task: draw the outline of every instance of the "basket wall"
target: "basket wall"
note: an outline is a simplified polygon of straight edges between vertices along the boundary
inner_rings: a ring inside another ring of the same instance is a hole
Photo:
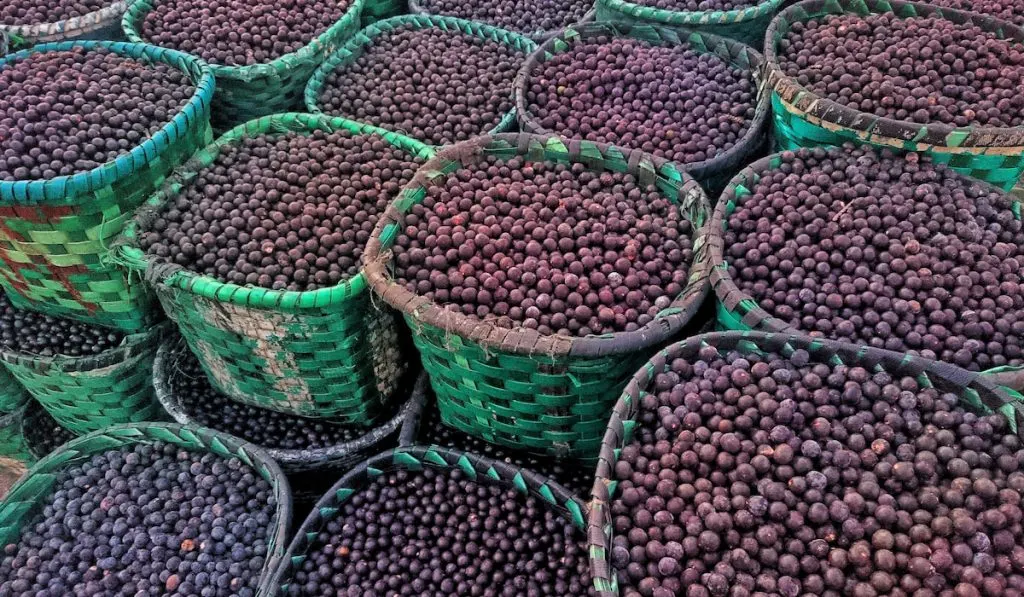
[[[17,409],[30,399],[25,390],[16,379],[9,374],[4,368],[0,367],[0,414],[9,413]]]
[[[29,403],[25,403],[10,413],[0,415],[0,471],[17,476],[23,475],[36,459],[32,454],[22,432],[22,422]]]
[[[153,300],[142,284],[135,283],[108,259],[108,248],[137,208],[176,166],[209,140],[209,102],[215,86],[208,67],[188,55],[147,45],[109,42],[66,42],[40,45],[0,60],[0,67],[30,53],[78,47],[104,48],[145,61],[169,63],[188,73],[197,86],[196,94],[174,119],[152,137],[115,160],[91,171],[44,181],[0,182],[0,282],[14,305],[129,331],[143,330],[150,321]]]
[[[361,17],[360,22],[363,27],[395,16],[406,15],[409,11],[409,4],[408,0],[365,0]]]
[[[616,21],[630,23],[642,23],[669,26],[680,26],[729,38],[760,48],[763,42],[768,25],[782,4],[782,0],[764,0],[755,6],[744,9],[728,11],[678,12],[649,7],[624,0],[596,0],[596,17],[598,22]]]
[[[11,37],[18,39],[20,44],[29,45],[46,42],[73,40],[121,40],[119,23],[128,3],[124,1],[116,1],[105,7],[82,16],[55,22],[30,25],[0,25],[0,34],[7,34]],[[0,51],[0,57],[5,52]]]
[[[521,34],[540,44],[557,35],[561,32],[561,28],[552,30],[527,32],[521,32]],[[416,15],[431,16],[429,15],[442,16],[431,12],[424,4],[421,0],[408,0],[409,13]],[[576,22],[568,25],[570,27],[583,23],[593,22],[596,18],[596,10],[592,8]],[[476,19],[468,19],[476,21]]]

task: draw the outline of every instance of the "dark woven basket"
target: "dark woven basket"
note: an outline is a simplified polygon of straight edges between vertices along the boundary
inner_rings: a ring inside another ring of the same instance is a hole
[[[725,258],[724,234],[729,216],[748,198],[764,172],[775,169],[781,162],[780,154],[773,154],[753,163],[738,174],[729,184],[721,196],[716,206],[707,230],[707,255],[710,267],[710,281],[717,305],[717,319],[719,327],[726,330],[776,332],[784,333],[807,334],[805,330],[800,330],[775,317],[760,307],[755,299],[737,287],[728,270],[729,266]],[[999,367],[985,372],[998,384],[1020,391],[1024,391],[1024,367]],[[1015,197],[1012,210],[1017,218],[1021,219],[1022,201]],[[1001,192],[996,188],[983,182],[965,178],[969,183],[985,187],[994,192]]]
[[[975,25],[1002,38],[1024,44],[1024,28],[984,15],[898,0],[804,0],[780,12],[769,27],[765,44],[766,74],[772,93],[774,136],[780,150],[823,145],[840,145],[847,142],[921,153],[964,174],[993,184],[1007,191],[1011,190],[1024,171],[1024,126],[1001,128],[975,126],[959,127],[939,123],[927,125],[881,117],[856,110],[816,94],[782,71],[778,58],[778,45],[794,22],[802,22],[828,15],[853,14],[862,15],[891,12],[901,17],[941,17],[960,25]]]
[[[627,0],[596,0],[597,22],[615,21],[653,24],[674,27],[681,26],[733,39],[760,48],[765,37],[765,32],[771,20],[784,0],[763,0],[752,7],[728,11],[705,11],[683,12],[666,10],[643,5]]]
[[[376,477],[395,470],[420,470],[426,467],[442,470],[459,469],[471,479],[483,484],[494,484],[504,488],[513,488],[523,495],[531,495],[539,498],[542,503],[568,521],[582,533],[585,529],[587,506],[564,487],[533,472],[476,455],[439,447],[411,446],[385,452],[367,460],[341,478],[320,500],[299,529],[274,577],[273,588],[277,595],[287,595],[288,586],[295,572],[304,562],[320,531],[337,516],[341,505]]]
[[[701,182],[711,197],[716,196],[738,170],[748,163],[752,154],[765,145],[770,104],[770,97],[764,76],[764,58],[752,48],[736,41],[708,33],[680,28],[667,28],[648,24],[623,22],[613,23],[604,22],[577,25],[566,29],[546,42],[528,58],[517,76],[514,86],[517,117],[522,131],[537,134],[563,134],[563,132],[546,130],[530,111],[527,95],[535,71],[552,56],[566,52],[576,43],[601,37],[632,38],[656,45],[687,46],[700,54],[714,54],[733,66],[751,71],[757,90],[756,110],[750,126],[745,133],[733,146],[714,157],[700,162],[682,164],[683,170]]]
[[[796,350],[806,350],[811,354],[811,362],[857,365],[872,371],[886,371],[894,374],[915,376],[924,387],[937,387],[945,391],[954,392],[967,404],[975,408],[1005,414],[1016,434],[1024,433],[1024,396],[1011,396],[977,373],[972,373],[947,364],[888,351],[788,334],[768,334],[756,332],[728,332],[702,335],[673,344],[660,352],[643,366],[629,383],[612,412],[601,448],[589,520],[588,539],[591,557],[591,570],[595,584],[602,597],[619,596],[617,577],[610,561],[613,532],[610,504],[616,493],[615,466],[622,448],[630,443],[643,396],[650,391],[656,377],[670,368],[674,359],[695,357],[702,346],[710,345],[727,350],[737,350],[743,353],[770,352],[786,357]]]
[[[33,400],[26,405],[21,420],[21,435],[28,452],[36,459],[40,459],[46,456],[52,451],[41,444],[37,436],[52,430],[51,425],[57,423],[41,404]],[[46,441],[58,446],[77,437],[74,433],[62,428],[60,435],[56,437],[46,437]]]
[[[99,40],[122,41],[120,22],[128,2],[124,0],[117,0],[104,7],[82,16],[55,22],[26,25],[0,25],[0,35],[8,35],[12,38],[18,40],[18,44],[26,46],[44,42],[78,40]],[[4,54],[0,47],[0,57]]]
[[[675,165],[639,152],[591,143],[522,134],[507,134],[480,138],[451,147],[423,166],[415,179],[380,220],[364,254],[365,273],[375,292],[405,316],[447,424],[494,443],[563,456],[593,457],[609,410],[624,383],[646,357],[681,331],[702,303],[708,291],[703,235],[708,202],[699,184]],[[505,159],[523,155],[534,161],[552,160],[567,163],[583,163],[593,170],[635,173],[641,184],[655,183],[694,225],[694,259],[687,288],[656,319],[638,331],[581,338],[541,334],[531,329],[508,329],[445,309],[395,283],[390,274],[391,248],[401,231],[405,214],[424,198],[433,181],[488,154]]]
[[[519,32],[523,35],[540,44],[559,34],[562,29],[555,29],[554,30],[527,32]],[[428,16],[431,15],[437,15],[423,5],[422,0],[408,0],[409,10],[411,14]],[[566,26],[574,26],[583,23],[595,22],[596,18],[596,9],[591,9],[577,21]],[[468,20],[484,22],[482,19],[473,18]]]

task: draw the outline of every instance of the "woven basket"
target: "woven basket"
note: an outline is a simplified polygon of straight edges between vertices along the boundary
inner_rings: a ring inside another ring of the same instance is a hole
[[[396,16],[404,15],[409,13],[409,0],[364,0],[360,22],[362,27]]]
[[[47,180],[12,182],[0,181],[0,282],[14,305],[129,331],[143,330],[150,322],[151,296],[107,259],[108,248],[137,207],[158,187],[168,173],[210,139],[209,107],[215,83],[208,67],[186,54],[142,44],[85,41],[42,44],[0,59],[0,68],[31,53],[66,50],[77,47],[102,48],[146,62],[171,64],[187,73],[198,89],[180,113],[154,135],[113,161],[89,171]]]
[[[714,346],[722,350],[737,350],[745,354],[770,352],[786,356],[797,350],[805,350],[810,353],[811,362],[862,366],[870,371],[884,371],[897,375],[913,376],[925,387],[937,387],[946,392],[956,393],[965,403],[980,410],[1004,413],[1014,433],[1024,433],[1024,396],[1007,394],[981,376],[947,364],[888,351],[788,334],[768,334],[756,332],[727,332],[702,335],[673,344],[660,352],[644,365],[632,379],[614,408],[602,443],[590,511],[588,536],[594,582],[602,597],[615,597],[619,595],[617,578],[610,562],[613,533],[610,503],[616,494],[615,468],[621,449],[630,443],[643,396],[649,392],[657,376],[671,368],[672,360],[694,358],[702,346]]]
[[[755,162],[738,174],[729,184],[721,196],[713,214],[707,232],[707,240],[711,287],[716,298],[717,320],[719,329],[742,331],[751,330],[778,333],[806,334],[806,333],[775,317],[760,307],[754,298],[738,288],[728,271],[729,266],[725,258],[724,235],[728,218],[743,201],[752,194],[752,190],[760,180],[762,173],[775,169],[781,162],[780,154],[774,154]],[[999,367],[984,373],[994,376],[990,381],[1020,391],[1024,391],[1024,367]],[[1020,218],[1022,202],[1016,199],[1013,210],[1016,217]],[[988,186],[984,183],[972,180],[973,184]]]
[[[378,22],[362,29],[319,67],[309,80],[304,92],[305,104],[309,111],[315,113],[323,112],[319,106],[321,92],[331,73],[340,67],[353,63],[373,44],[374,38],[407,25],[420,29],[436,28],[448,31],[457,31],[480,38],[494,41],[510,46],[526,55],[536,50],[536,44],[527,38],[509,31],[457,18],[416,15],[394,17]],[[512,109],[490,133],[511,131],[516,125],[515,113]]]
[[[554,29],[556,30],[525,32],[521,34],[540,44],[544,42],[560,33],[561,29]],[[409,12],[415,15],[429,16],[434,15],[439,17],[444,15],[437,15],[424,6],[422,0],[408,0]],[[581,18],[575,23],[570,24],[569,27],[584,23],[594,22],[596,19],[596,10],[591,9]],[[478,22],[483,22],[482,20],[476,19],[468,19]]]
[[[772,104],[775,140],[780,150],[823,145],[840,145],[847,142],[921,153],[966,175],[983,180],[1009,191],[1024,172],[1024,126],[1011,128],[959,127],[943,124],[922,124],[881,117],[856,110],[817,95],[783,72],[778,62],[777,47],[789,30],[790,24],[833,14],[866,14],[893,12],[902,17],[942,17],[960,25],[973,24],[1002,38],[1024,43],[1024,29],[996,19],[978,14],[895,0],[806,0],[782,11],[770,25],[765,46],[768,85],[773,89]]]
[[[561,132],[546,130],[530,111],[527,95],[535,71],[551,56],[569,51],[574,44],[600,37],[631,38],[657,45],[686,46],[701,54],[714,54],[732,65],[752,72],[758,92],[754,117],[747,131],[731,148],[708,160],[683,165],[684,170],[703,184],[712,196],[716,195],[736,172],[746,164],[753,153],[765,145],[768,116],[770,111],[769,96],[763,75],[764,59],[760,54],[744,44],[704,32],[660,27],[647,24],[622,22],[618,23],[588,23],[568,28],[546,42],[531,55],[518,74],[514,86],[517,115],[521,130],[528,133],[547,134]]]
[[[0,474],[4,474],[19,477],[24,474],[36,459],[29,447],[22,432],[25,416],[30,403],[26,402],[22,404],[15,410],[9,413],[0,415]]]
[[[167,324],[161,324],[147,331],[125,337],[120,346],[94,356],[78,357],[43,357],[0,350],[0,362],[53,417],[60,425],[77,434],[83,434],[115,424],[154,420],[161,411],[154,394],[151,378],[152,365],[160,337],[167,331]]]
[[[10,413],[17,409],[30,399],[28,394],[18,381],[13,378],[6,370],[0,367],[0,414]]]
[[[482,484],[492,484],[504,488],[513,488],[522,494],[537,497],[542,503],[568,521],[582,533],[586,527],[587,505],[559,484],[533,472],[506,463],[459,451],[435,446],[412,446],[384,452],[367,460],[341,478],[320,500],[298,530],[273,578],[272,590],[278,595],[287,595],[289,585],[295,573],[305,561],[319,534],[331,520],[337,517],[342,505],[374,479],[385,473],[400,470],[418,471],[427,468],[442,470],[459,469],[470,479]]]
[[[765,32],[770,22],[784,0],[764,0],[751,7],[729,11],[705,11],[687,12],[671,11],[647,6],[626,0],[596,0],[596,14],[598,22],[610,21],[643,23],[674,27],[680,26],[729,38],[760,48],[765,37]]]
[[[297,415],[332,419],[367,426],[381,415],[407,365],[399,347],[400,327],[393,312],[373,303],[362,273],[333,287],[304,292],[278,291],[226,283],[150,258],[136,244],[138,231],[158,216],[161,205],[175,196],[204,169],[214,163],[222,148],[252,136],[279,133],[347,130],[359,134],[374,134],[413,155],[428,158],[434,154],[428,147],[406,137],[371,126],[322,115],[291,113],[262,117],[235,128],[201,151],[149,200],[116,244],[115,258],[131,270],[142,273],[152,283],[167,315],[174,321],[216,388],[239,402]]]
[[[0,25],[0,34],[6,34],[18,41],[18,45],[30,45],[45,42],[73,40],[106,40],[119,41],[121,33],[119,23],[127,5],[126,1],[118,0],[105,7],[82,16],[56,22],[26,25]],[[0,57],[5,52],[0,51]]]
[[[352,0],[349,8],[338,21],[317,37],[295,52],[279,57],[270,62],[242,67],[218,65],[209,65],[217,81],[217,91],[213,98],[213,124],[221,131],[252,119],[280,112],[288,112],[301,106],[303,89],[316,68],[337,48],[346,42],[358,29],[364,0]],[[131,41],[144,41],[142,26],[146,15],[160,0],[134,0],[128,8],[121,23],[126,37]]]
[[[20,433],[28,452],[35,459],[41,459],[51,452],[41,445],[33,434],[39,430],[38,434],[52,433],[52,426],[55,422],[50,414],[37,401],[33,400],[25,405],[20,425]],[[47,437],[47,441],[57,440],[62,444],[75,438],[75,434],[62,428],[61,433],[54,437]]]
[[[444,423],[488,441],[512,447],[566,456],[593,457],[609,410],[628,377],[649,354],[677,334],[699,308],[708,291],[702,234],[707,212],[707,200],[698,183],[672,164],[635,151],[626,151],[609,146],[522,134],[507,134],[481,138],[445,149],[426,165],[379,222],[364,254],[365,273],[374,291],[405,316],[438,400]],[[523,155],[534,161],[551,160],[566,163],[583,163],[595,171],[633,172],[643,183],[654,182],[694,225],[695,259],[686,289],[657,318],[639,331],[581,338],[541,334],[529,329],[510,330],[447,310],[395,283],[389,274],[391,248],[401,230],[405,214],[424,198],[431,178],[442,177],[485,154],[506,158]]]

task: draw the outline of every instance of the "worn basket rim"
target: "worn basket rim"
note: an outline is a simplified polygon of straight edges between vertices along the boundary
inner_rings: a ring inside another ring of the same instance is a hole
[[[164,152],[165,148],[186,136],[196,115],[208,114],[215,87],[215,78],[208,65],[189,54],[143,43],[101,41],[66,41],[39,44],[0,58],[0,69],[16,61],[36,53],[68,50],[80,47],[86,50],[106,49],[119,55],[135,59],[142,58],[169,65],[185,73],[195,86],[195,91],[183,107],[174,114],[161,128],[125,153],[101,165],[86,171],[45,179],[25,181],[0,181],[0,201],[11,202],[17,205],[73,204],[80,200],[79,196],[126,178]]]
[[[819,12],[814,18],[825,15],[893,13],[901,19],[910,16],[934,17],[955,21],[958,25],[974,24],[989,32],[997,32],[1019,44],[1024,44],[1024,28],[992,16],[904,0],[856,0],[856,5],[849,0],[803,0],[780,11],[769,23],[765,38],[766,79],[773,92],[785,104],[840,128],[869,135],[865,140],[882,143],[887,139],[904,143],[960,148],[1024,147],[1024,124],[1014,127],[957,126],[938,122],[924,124],[874,115],[842,104],[816,93],[797,82],[796,77],[787,74],[780,65],[776,37],[789,22],[799,20],[802,13],[812,14],[812,9]],[[893,138],[889,132],[907,131],[907,138]],[[851,6],[867,10],[850,11]],[[877,131],[880,126],[885,132]]]
[[[566,27],[571,27],[582,23],[593,22],[596,18],[596,9],[592,6],[579,20],[571,23],[563,27],[547,30],[541,30],[530,32],[516,32],[540,44],[556,35]],[[445,16],[430,11],[430,9],[426,8],[422,0],[408,0],[409,14],[420,16]]]
[[[663,342],[684,326],[709,293],[709,280],[706,260],[699,258],[705,244],[706,222],[691,222],[694,258],[690,266],[687,284],[669,306],[644,327],[634,331],[579,337],[545,335],[525,328],[505,329],[488,322],[450,311],[396,283],[388,269],[393,238],[383,247],[381,236],[398,228],[405,215],[402,210],[415,202],[417,194],[435,178],[442,175],[440,166],[446,163],[466,163],[485,151],[496,148],[516,150],[521,156],[539,152],[542,157],[552,148],[571,162],[581,162],[592,168],[608,154],[622,155],[629,164],[628,172],[648,171],[678,187],[680,196],[693,194],[697,202],[696,209],[707,217],[710,212],[705,193],[697,181],[676,164],[637,150],[627,150],[612,145],[521,133],[507,133],[480,137],[445,148],[419,170],[417,175],[379,220],[364,253],[364,271],[374,292],[413,323],[435,327],[474,343],[505,352],[530,355],[541,354],[592,357],[634,352]],[[592,152],[589,158],[582,152]],[[593,160],[593,153],[601,157]]]
[[[753,6],[727,11],[674,11],[647,6],[626,0],[597,0],[598,5],[604,5],[613,10],[634,17],[641,17],[647,20],[663,23],[683,25],[687,24],[698,25],[729,23],[746,21],[761,17],[776,11],[784,0],[762,0]]]
[[[94,31],[110,24],[118,22],[127,8],[129,2],[125,0],[116,0],[110,4],[82,15],[62,20],[31,24],[0,25],[0,32],[5,32],[27,40],[40,41],[56,40],[63,36],[72,35]]]
[[[0,362],[28,368],[33,370],[56,369],[66,372],[84,372],[116,365],[150,350],[155,342],[170,329],[170,323],[166,321],[140,332],[126,333],[120,344],[96,355],[74,357],[62,355],[44,356],[18,352],[0,347]]]

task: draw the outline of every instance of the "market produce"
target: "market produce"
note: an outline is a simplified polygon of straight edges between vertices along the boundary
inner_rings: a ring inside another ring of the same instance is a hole
[[[1024,285],[1020,269],[1024,263],[1024,227],[1009,195],[976,184],[946,168],[920,161],[915,154],[905,158],[849,147],[845,149],[808,149],[782,153],[780,165],[764,173],[731,214],[724,217],[724,256],[732,281],[770,315],[806,333],[935,358],[973,370],[1024,364]]]
[[[465,2],[458,0],[420,0],[419,5],[424,11],[434,14],[457,17],[485,23],[520,33],[529,34],[558,30],[581,20],[594,5],[594,0],[559,0],[555,1],[535,0],[485,0],[478,2]]]
[[[624,446],[613,470],[618,492],[610,505],[614,534],[611,557],[623,597],[648,596],[804,595],[870,597],[878,595],[1020,596],[1024,590],[1024,532],[1021,528],[1024,448],[1001,414],[977,414],[964,407],[956,394],[922,382],[922,378],[813,358],[804,348],[783,356],[767,352],[720,350],[711,343],[692,356],[675,358],[654,378],[650,393],[643,394],[633,440]]]
[[[925,0],[926,4],[942,7],[975,12],[999,18],[1010,22],[1018,26],[1024,26],[1024,1],[1020,0]]]
[[[570,38],[568,48],[537,64],[531,73],[525,89],[529,115],[544,129],[564,136],[634,148],[683,164],[709,160],[732,148],[753,125],[758,93],[751,70],[734,66],[714,53],[701,53],[688,46],[655,44],[637,39],[602,36]]]
[[[41,456],[48,454],[61,445],[75,438],[75,434],[66,429],[56,422],[50,414],[38,402],[33,402],[27,408],[25,415],[25,421],[22,427],[26,444],[31,452],[36,455]]]
[[[185,72],[162,62],[146,63],[100,48],[77,47],[69,50],[37,52],[0,64],[0,98],[0,181],[23,181],[53,178],[91,170],[128,152],[166,125],[194,94],[196,88]]]
[[[519,156],[503,161],[492,154],[431,183],[422,202],[412,207],[405,217],[405,231],[394,243],[395,279],[406,288],[449,309],[508,328],[525,327],[547,334],[582,336],[640,329],[684,290],[693,256],[690,225],[679,209],[653,185],[640,185],[632,174],[588,171],[583,163],[530,162]]]
[[[761,0],[632,0],[638,5],[678,12],[696,12],[729,11],[744,9],[758,5]]]
[[[333,70],[327,78],[318,98],[318,106],[323,112],[401,132],[416,139],[435,145],[443,145],[468,139],[487,132],[496,127],[513,107],[512,84],[516,72],[525,57],[521,51],[509,45],[456,30],[447,30],[439,27],[417,28],[410,24],[404,24],[375,37],[356,59]]]
[[[109,595],[254,596],[268,548],[268,531],[275,511],[275,498],[270,485],[239,459],[187,451],[159,441],[111,450],[63,470],[38,519],[25,526],[17,542],[5,545],[0,563],[0,593],[13,596],[64,595]]]
[[[0,25],[31,25],[56,22],[83,16],[101,9],[113,4],[115,0],[49,0],[42,2],[35,0],[15,0],[0,5]]]
[[[147,42],[180,50],[195,55],[212,64],[227,66],[244,66],[266,63],[302,48],[341,19],[350,6],[350,0],[249,0],[242,2],[227,0],[156,0],[142,21],[140,35]]]
[[[318,130],[310,134],[258,135],[223,147],[214,164],[199,171],[178,196],[168,201],[139,236],[139,248],[163,261],[234,284],[284,290],[306,291],[333,286],[358,273],[362,251],[380,215],[424,161],[384,141],[381,137],[340,130],[328,133]]]
[[[778,60],[782,71],[813,92],[848,107],[879,116],[918,123],[941,123],[958,126],[1012,127],[1024,124],[1024,96],[1018,92],[1024,81],[1024,47],[1021,43],[1003,39],[975,25],[962,24],[936,17],[903,17],[887,12],[867,15],[843,14],[789,24],[789,31],[778,44]]]
[[[74,320],[47,315],[39,312],[18,308],[11,304],[7,296],[0,291],[0,349],[22,354],[35,355],[47,357],[58,355],[73,357],[96,355],[120,345],[125,337],[124,333],[118,330],[105,328]]]
[[[591,594],[588,560],[581,534],[534,496],[527,497],[513,489],[472,481],[460,470],[439,471],[430,467],[419,471],[391,471],[376,478],[341,505],[339,514],[326,523],[289,586],[287,595],[331,596],[364,594],[448,597],[452,595],[493,595],[582,596]]]

